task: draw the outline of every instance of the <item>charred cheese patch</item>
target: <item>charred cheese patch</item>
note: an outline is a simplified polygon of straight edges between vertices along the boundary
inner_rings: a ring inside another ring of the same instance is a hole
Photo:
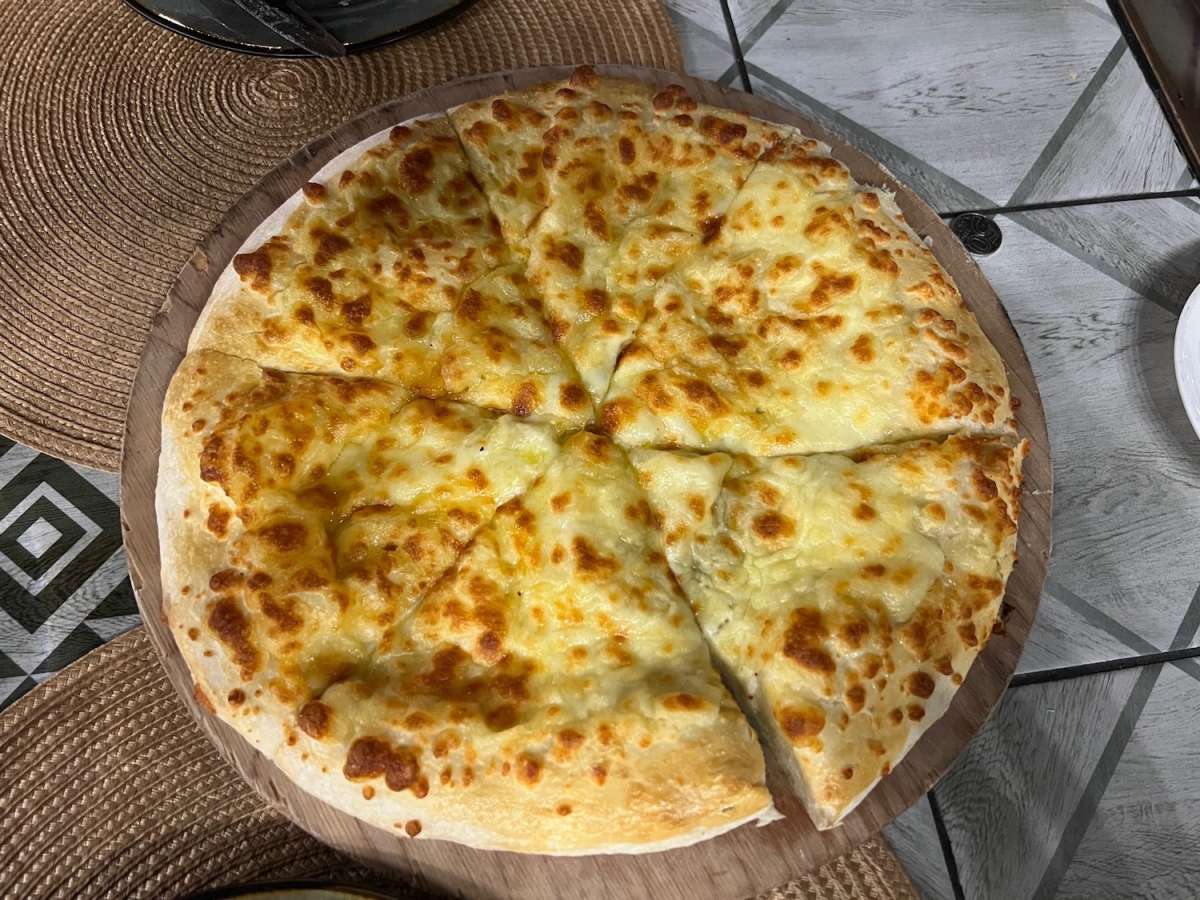
[[[192,348],[211,348],[291,371],[377,377],[426,396],[464,400],[498,410],[508,410],[514,390],[526,381],[536,387],[537,397],[525,414],[550,415],[577,426],[586,420],[588,409],[560,402],[564,387],[578,392],[581,386],[569,362],[558,351],[516,259],[508,249],[446,118],[423,119],[393,130],[388,139],[371,147],[339,176],[311,191],[273,237],[234,259],[232,283],[222,287],[192,341]]]
[[[619,441],[631,446],[678,446],[771,456],[789,453],[836,451],[960,430],[997,434],[1011,431],[1011,405],[1003,365],[932,253],[907,227],[890,197],[852,185],[845,170],[816,142],[793,140],[762,158],[732,204],[719,238],[678,266],[658,288],[651,310],[621,357],[601,417]]]
[[[790,770],[816,824],[824,829],[840,821],[946,709],[954,690],[991,633],[1014,557],[1021,462],[1025,448],[958,436],[939,442],[921,442],[845,456],[829,455],[767,459],[689,456],[666,451],[637,451],[633,457],[656,512],[675,541],[668,555],[714,648],[746,692],[759,722],[793,763]],[[693,496],[709,506],[697,518],[682,498]]]

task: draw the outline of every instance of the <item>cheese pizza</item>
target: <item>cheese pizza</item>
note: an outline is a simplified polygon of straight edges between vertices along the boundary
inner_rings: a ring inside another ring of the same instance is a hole
[[[579,70],[569,79],[474,102],[394,127],[343,152],[261,224],[218,278],[165,400],[157,500],[165,615],[206,709],[228,722],[309,793],[400,838],[445,839],[483,848],[547,854],[642,853],[684,845],[776,816],[765,766],[780,765],[819,829],[838,824],[943,713],[990,634],[1014,559],[1022,454],[1004,367],[949,278],[885,191],[859,186],[825,147],[786,127],[698,103],[677,85],[659,89]]]
[[[927,441],[864,450],[849,456],[824,454],[767,458],[682,455],[672,451],[638,450],[634,458],[664,532],[670,560],[722,665],[732,674],[765,738],[780,754],[816,825],[836,825],[941,715],[992,630],[1015,555],[1020,465],[1026,448],[975,437],[954,436],[939,443]]]

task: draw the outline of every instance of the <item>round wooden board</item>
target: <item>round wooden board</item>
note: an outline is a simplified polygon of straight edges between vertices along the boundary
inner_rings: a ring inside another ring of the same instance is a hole
[[[385,104],[348,122],[294,154],[237,203],[182,270],[149,334],[130,400],[122,466],[122,521],[134,586],[147,628],[173,682],[206,732],[249,782],[309,833],[354,856],[399,869],[432,888],[473,897],[558,898],[566,891],[579,898],[653,896],[661,900],[693,900],[697,897],[746,897],[779,885],[872,836],[926,792],[947,769],[983,723],[1007,685],[1033,621],[1047,567],[1051,541],[1052,474],[1044,413],[1030,365],[1004,308],[971,258],[935,212],[877,163],[806,118],[763,99],[664,71],[604,65],[598,71],[660,85],[681,82],[696,99],[792,126],[827,143],[859,182],[891,190],[915,231],[931,238],[933,249],[1006,362],[1022,434],[1030,440],[1019,529],[1019,559],[1009,581],[999,629],[974,664],[946,715],[929,730],[904,760],[836,830],[817,832],[776,771],[768,775],[784,820],[759,828],[748,826],[695,846],[655,854],[579,857],[552,857],[481,851],[440,841],[402,840],[336,810],[302,791],[225,724],[200,709],[194,701],[191,677],[164,622],[161,608],[160,565],[154,501],[160,443],[160,416],[167,384],[185,352],[188,338],[215,281],[247,236],[327,161],[359,140],[401,121],[480,98],[568,76],[571,67],[545,67],[464,79]]]

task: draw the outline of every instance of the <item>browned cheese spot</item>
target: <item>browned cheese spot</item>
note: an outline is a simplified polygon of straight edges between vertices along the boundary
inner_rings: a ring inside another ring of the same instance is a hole
[[[434,165],[433,153],[427,147],[418,147],[407,153],[403,158],[400,165],[401,182],[410,194],[420,194],[429,189],[432,184],[430,174]]]
[[[332,716],[332,710],[326,705],[314,699],[305,704],[298,713],[297,723],[302,731],[311,737],[319,740],[325,737],[329,732]]]
[[[833,659],[823,646],[829,634],[819,610],[811,609],[798,609],[793,611],[790,624],[785,634],[783,653],[798,666],[826,675],[832,674],[836,668]]]
[[[588,399],[587,394],[583,387],[573,382],[565,384],[560,387],[560,400],[561,404],[565,409],[572,410],[581,409],[586,406]]]
[[[570,752],[579,748],[585,741],[584,735],[577,731],[572,729],[565,729],[557,733],[556,738],[558,745],[566,751]]]
[[[752,529],[759,538],[766,541],[787,540],[795,534],[795,523],[788,517],[773,510],[758,514],[752,521]]]
[[[872,337],[868,334],[862,333],[850,347],[850,352],[854,358],[863,363],[869,363],[875,358],[875,354]]]
[[[620,158],[624,164],[629,165],[635,161],[636,155],[635,147],[633,142],[630,138],[622,136],[618,142],[618,146]]]
[[[423,829],[420,821],[414,819],[405,823],[404,829],[406,834],[410,837],[415,837],[419,835]]]
[[[420,771],[418,761],[414,753],[407,747],[395,747],[385,739],[374,737],[363,737],[354,741],[349,749],[343,769],[344,775],[349,781],[383,776],[388,788],[398,792],[411,788],[416,795],[420,779]]]
[[[853,650],[861,647],[869,631],[869,624],[863,619],[854,619],[844,624],[839,631],[839,635],[844,644]]]
[[[865,704],[865,690],[861,684],[856,684],[849,688],[846,693],[846,698],[847,706],[852,713],[856,713],[862,710]]]
[[[598,207],[593,202],[589,202],[585,205],[584,214],[584,223],[590,232],[603,241],[608,239],[608,228],[607,221]]]
[[[917,671],[912,674],[906,679],[905,686],[906,690],[913,695],[925,699],[929,698],[933,693],[936,686],[933,679],[928,673],[921,671]]]
[[[574,273],[582,272],[583,260],[583,253],[580,247],[568,241],[556,241],[552,236],[545,236],[543,243],[544,251],[548,259],[558,262]]]
[[[307,533],[305,525],[300,522],[291,522],[285,521],[263,528],[259,533],[264,540],[279,552],[290,552],[299,548],[304,544]]]
[[[603,555],[583,536],[577,535],[572,540],[571,546],[577,570],[581,572],[592,574],[613,574],[619,570],[619,563],[615,558]]]
[[[689,401],[702,407],[710,413],[716,413],[721,411],[725,405],[713,387],[700,379],[692,378],[683,383],[683,391]]]
[[[269,254],[265,248],[260,248],[252,252],[235,255],[233,262],[234,270],[243,282],[248,282],[253,289],[265,293],[269,287],[269,282],[272,269],[272,262]]]
[[[207,618],[207,626],[212,632],[232,653],[234,663],[240,667],[242,679],[248,682],[260,665],[260,655],[250,638],[250,624],[240,606],[231,598],[224,598],[211,605]]]
[[[222,593],[227,592],[242,584],[244,579],[243,573],[232,569],[225,569],[214,573],[210,578],[209,583],[209,589],[215,593]]]
[[[352,301],[342,304],[341,309],[342,316],[347,322],[356,327],[360,327],[370,314],[372,307],[371,298],[365,294]]]
[[[518,780],[528,786],[532,786],[540,780],[542,769],[542,763],[532,756],[525,754],[520,754],[517,759],[517,765],[516,770]]]
[[[624,424],[632,420],[636,414],[633,402],[628,398],[619,398],[605,404],[600,410],[600,425],[603,431],[609,434],[614,434],[621,430]]]
[[[794,745],[818,748],[820,744],[819,736],[826,724],[825,715],[820,709],[814,706],[804,706],[802,707],[782,707],[778,713],[778,721],[789,741]]]
[[[222,538],[226,536],[231,513],[215,504],[210,505],[208,515],[206,521],[206,528],[218,538]]]
[[[533,383],[527,381],[519,385],[512,399],[511,412],[518,417],[526,417],[535,412],[540,402],[540,398],[537,386]]]
[[[349,249],[352,245],[344,236],[326,231],[322,227],[313,228],[312,235],[317,244],[316,252],[314,256],[314,262],[319,266],[325,266],[337,256]]]
[[[877,513],[875,509],[865,502],[860,502],[853,511],[853,516],[861,521],[871,521],[877,517]]]
[[[707,218],[701,224],[701,230],[702,244],[706,245],[711,243],[716,240],[720,233],[725,221],[725,216],[721,215]]]
[[[710,115],[706,115],[701,118],[699,125],[700,132],[710,139],[715,139],[718,143],[725,145],[745,138],[748,130],[744,124],[726,120]]]

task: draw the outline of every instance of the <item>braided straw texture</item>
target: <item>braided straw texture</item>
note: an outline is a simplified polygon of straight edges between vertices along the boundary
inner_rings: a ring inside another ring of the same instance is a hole
[[[371,887],[405,898],[425,896],[324,846],[269,808],[263,799],[242,782],[202,733],[168,681],[141,627],[84,657],[0,715],[0,897],[40,898],[177,897],[203,889],[251,882],[290,879],[329,879]],[[893,854],[877,839],[811,873],[760,896],[760,900],[914,900],[916,895]]]
[[[275,60],[241,55],[197,44],[146,21],[119,0],[31,0],[0,18],[0,263],[0,432],[54,455],[102,469],[117,469],[127,401],[146,333],[176,273],[233,202],[293,150],[360,111],[419,89],[463,76],[529,66],[578,62],[627,63],[680,71],[679,46],[658,0],[482,0],[442,29],[344,60]]]

